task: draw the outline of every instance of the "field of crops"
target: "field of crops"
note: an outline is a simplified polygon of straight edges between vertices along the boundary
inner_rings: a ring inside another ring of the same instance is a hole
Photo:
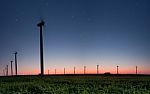
[[[46,76],[42,77],[38,76],[21,76],[17,77],[0,77],[0,94],[150,94],[150,76]]]

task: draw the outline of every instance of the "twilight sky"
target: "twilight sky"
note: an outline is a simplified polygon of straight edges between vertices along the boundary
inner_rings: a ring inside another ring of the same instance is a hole
[[[96,73],[96,65],[99,64],[100,66],[100,73],[109,72],[116,73],[116,66],[119,65],[119,73],[135,73],[135,67],[137,64],[140,73],[150,74],[150,0],[0,0],[0,66],[0,75],[2,75],[2,71],[7,64],[10,65],[10,61],[14,59],[13,51],[18,51],[18,70],[19,74],[37,74],[40,72],[39,49],[39,28],[35,25],[43,18],[46,24],[44,28],[44,58],[45,74],[49,68],[50,73],[54,73],[55,68],[57,69],[57,73],[63,73],[63,68],[66,67],[66,73],[73,73],[73,68],[75,65],[78,73],[83,73],[83,65],[87,66],[87,73]]]

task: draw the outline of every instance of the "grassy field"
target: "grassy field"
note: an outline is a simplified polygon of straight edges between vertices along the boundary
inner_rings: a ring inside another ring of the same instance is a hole
[[[8,77],[0,77],[0,94],[150,94],[150,76],[114,76],[116,75],[110,76],[100,75],[90,76],[85,75],[83,76],[79,75],[77,76],[46,76],[42,77],[38,76],[28,76]]]

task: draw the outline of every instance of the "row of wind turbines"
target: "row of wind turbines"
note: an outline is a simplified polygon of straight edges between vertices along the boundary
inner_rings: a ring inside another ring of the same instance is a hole
[[[10,73],[12,73],[9,75],[13,76],[13,61],[11,61],[10,65],[11,65],[10,69]],[[4,72],[4,76],[9,76],[8,72],[9,73],[8,71],[9,69],[8,70],[8,66],[7,64],[5,70],[7,71]],[[96,74],[100,74],[99,65],[96,65]],[[84,66],[83,69],[83,74],[87,74],[86,71],[86,66]],[[116,66],[116,74],[119,74],[119,66]],[[73,67],[73,73],[71,74],[76,74],[76,67]],[[137,67],[136,65],[135,74],[139,73],[137,71]],[[64,68],[64,76],[66,73],[66,68]],[[14,75],[17,75],[17,67],[15,67],[16,74]],[[17,53],[15,55],[15,61],[17,61],[16,55]],[[48,70],[48,75],[50,75],[50,70]],[[55,76],[57,73],[56,68],[55,70]],[[109,72],[106,72],[106,74],[109,74]],[[15,64],[16,64],[16,63],[15,62]],[[3,69],[3,71],[4,71],[4,70]]]
[[[41,22],[36,25],[39,27],[40,27],[40,58],[41,72],[40,74],[41,76],[44,75],[44,64],[43,51],[43,27],[45,23],[42,19]],[[17,67],[17,52],[13,53],[15,54],[15,75],[17,75],[17,70],[18,72]],[[7,64],[4,70],[3,68],[3,74],[7,76],[8,76],[8,66]],[[12,66],[13,62],[12,60],[11,63],[11,75],[13,75],[13,66],[12,68],[13,64]]]
[[[96,73],[94,74],[100,74],[99,65],[96,65]],[[83,74],[89,74],[87,73],[86,72],[86,66],[84,66],[83,69]],[[116,69],[116,74],[119,74],[119,66],[117,66]],[[72,74],[76,74],[76,67],[73,67],[73,71]],[[138,74],[137,66],[136,65],[135,74]],[[66,74],[66,68],[64,68],[64,70],[63,74]],[[49,68],[47,73],[49,76],[50,72],[50,71]],[[106,72],[103,74],[110,74],[110,72]],[[57,74],[56,68],[54,71],[56,72],[53,74]]]
[[[46,23],[42,20],[41,22],[36,25],[40,28],[40,63],[41,67],[40,65],[41,69],[41,73],[40,74],[41,76],[44,75],[44,65],[43,50],[43,27],[45,24]],[[17,52],[14,53],[15,57],[15,75],[17,75]],[[5,69],[3,69],[3,74],[7,76],[8,76],[8,72],[9,74],[8,70],[8,66],[7,64]],[[13,77],[13,61],[11,61],[11,74]],[[97,74],[99,74],[99,66],[98,64],[96,68],[97,70]],[[117,66],[116,74],[119,74],[119,66]],[[86,73],[86,66],[84,66],[84,71],[83,69],[85,75]],[[76,74],[76,67],[74,67],[74,74]],[[66,71],[64,67],[64,74],[66,74]],[[137,73],[137,65],[136,67],[136,75]],[[56,73],[56,68],[55,70],[55,75]],[[49,71],[48,69],[48,73],[49,75]]]
[[[14,55],[15,61],[14,59],[15,63],[15,74],[16,76],[18,74],[17,61],[17,54],[19,53],[15,52]],[[5,65],[7,66],[3,69],[3,75],[6,76],[4,75],[8,76],[8,72],[9,74],[8,69],[9,71],[8,67],[9,65]],[[13,64],[14,66],[13,61],[10,61],[10,69],[11,67],[10,71],[11,69],[11,76],[13,76],[14,75],[13,72]]]

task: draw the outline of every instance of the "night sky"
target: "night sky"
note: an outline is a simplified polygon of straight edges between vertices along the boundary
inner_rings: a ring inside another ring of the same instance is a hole
[[[83,66],[87,66],[87,73],[96,73],[96,65],[99,64],[100,66],[100,73],[109,72],[116,73],[116,66],[119,65],[119,73],[135,73],[135,66],[138,66],[139,73],[146,74],[150,74],[150,0],[0,0],[0,75],[2,75],[2,71],[7,64],[10,66],[10,61],[13,60],[14,62],[14,52],[17,51],[18,53],[18,70],[19,74],[37,74],[40,72],[39,43],[39,29],[37,25],[42,18],[45,22],[44,31],[44,58],[45,74],[49,68],[50,73],[54,73],[55,68],[57,69],[57,73],[63,73],[63,68],[66,67],[66,73],[73,73],[73,68],[75,65],[77,73],[83,73]]]

